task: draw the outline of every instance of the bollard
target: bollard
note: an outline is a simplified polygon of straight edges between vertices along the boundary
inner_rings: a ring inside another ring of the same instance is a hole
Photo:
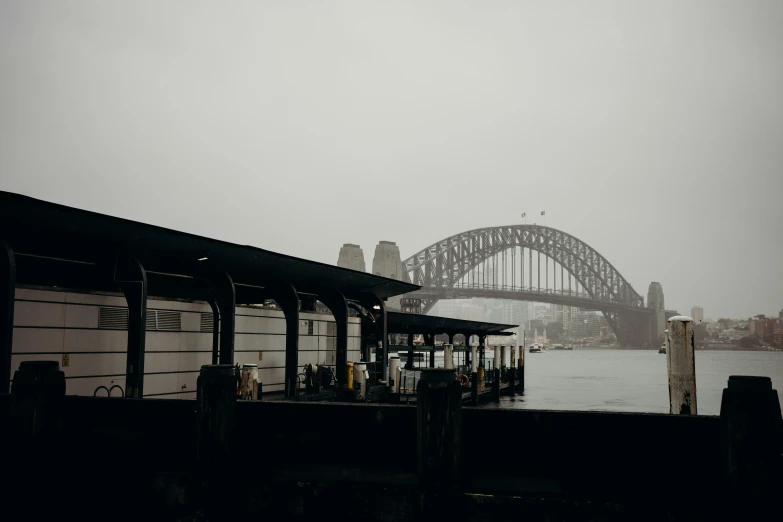
[[[728,387],[723,390],[720,414],[722,463],[724,483],[727,489],[727,499],[742,511],[752,508],[765,512],[763,504],[778,498],[776,494],[780,487],[781,445],[781,409],[777,391],[772,388],[771,379],[767,377],[729,376]]]
[[[507,376],[508,374],[509,389],[509,395],[513,397],[516,395],[516,380],[515,369],[513,366],[509,366]]]
[[[54,513],[49,517],[48,508],[65,505],[70,499],[68,493],[68,479],[72,479],[70,467],[65,471],[62,463],[64,447],[69,447],[70,441],[64,440],[62,428],[64,401],[66,387],[64,373],[60,370],[58,361],[25,361],[20,363],[19,368],[14,374],[11,390],[9,409],[10,417],[9,427],[3,426],[3,430],[8,429],[10,437],[5,469],[12,478],[3,490],[7,497],[20,505],[35,506],[36,518],[53,518],[62,514]],[[41,502],[40,492],[47,492],[47,502]]]
[[[670,414],[697,415],[694,344],[694,323],[691,318],[683,316],[674,316],[669,319],[668,323],[667,344],[667,358],[670,404]]]
[[[519,352],[519,357],[518,368],[517,375],[518,373],[519,384],[518,389],[520,393],[524,394],[525,388],[525,370],[524,361],[525,363],[524,345]]]
[[[11,403],[12,431],[25,443],[37,443],[56,440],[62,423],[62,407],[66,389],[64,372],[60,370],[58,361],[23,361],[15,373],[11,389]]]
[[[232,465],[231,460],[235,429],[235,409],[237,386],[235,370],[234,366],[229,364],[222,365],[205,365],[201,367],[200,374],[197,380],[197,398],[198,418],[197,453],[199,464],[208,477],[216,471],[227,469]]]
[[[453,370],[445,369],[424,369],[421,373],[417,395],[417,444],[419,484],[434,489],[444,488],[459,481],[461,417],[461,387]]]
[[[444,369],[454,369],[453,356],[453,344],[443,344],[444,356]]]
[[[479,378],[478,373],[474,371],[471,374],[471,401],[474,406],[478,405],[478,390]]]

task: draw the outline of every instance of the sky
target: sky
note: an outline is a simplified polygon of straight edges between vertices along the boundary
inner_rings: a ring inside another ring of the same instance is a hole
[[[522,223],[520,215],[573,234],[603,254],[644,297],[651,280],[662,283],[667,308],[686,313],[697,304],[708,318],[777,314],[783,305],[783,2],[777,0],[605,1],[350,1],[114,2],[5,0],[0,5],[0,189],[59,203],[333,264],[343,243],[361,244],[369,268],[379,240],[396,241],[404,258],[445,237],[474,228]]]

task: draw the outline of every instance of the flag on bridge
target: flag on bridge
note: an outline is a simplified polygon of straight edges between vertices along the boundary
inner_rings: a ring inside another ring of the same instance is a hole
[[[527,217],[526,216],[526,213],[522,213],[521,216],[523,218]]]
[[[545,215],[545,211],[541,211],[541,214],[542,216]]]

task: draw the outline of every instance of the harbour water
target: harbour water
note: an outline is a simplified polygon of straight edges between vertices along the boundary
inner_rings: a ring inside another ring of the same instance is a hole
[[[666,356],[653,350],[576,349],[572,351],[550,351],[538,354],[525,354],[526,389],[524,397],[504,398],[493,407],[539,409],[668,413],[668,390]],[[783,403],[783,353],[754,351],[696,351],[697,408],[700,415],[719,415],[722,392],[730,375],[769,376]]]

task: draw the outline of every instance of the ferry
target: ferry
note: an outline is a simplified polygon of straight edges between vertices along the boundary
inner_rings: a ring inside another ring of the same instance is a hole
[[[573,350],[573,347],[572,347],[568,345],[558,344],[556,344],[552,346],[554,350]]]
[[[529,353],[535,353],[546,352],[546,349],[543,344],[538,343],[534,343],[530,345],[529,349]]]

